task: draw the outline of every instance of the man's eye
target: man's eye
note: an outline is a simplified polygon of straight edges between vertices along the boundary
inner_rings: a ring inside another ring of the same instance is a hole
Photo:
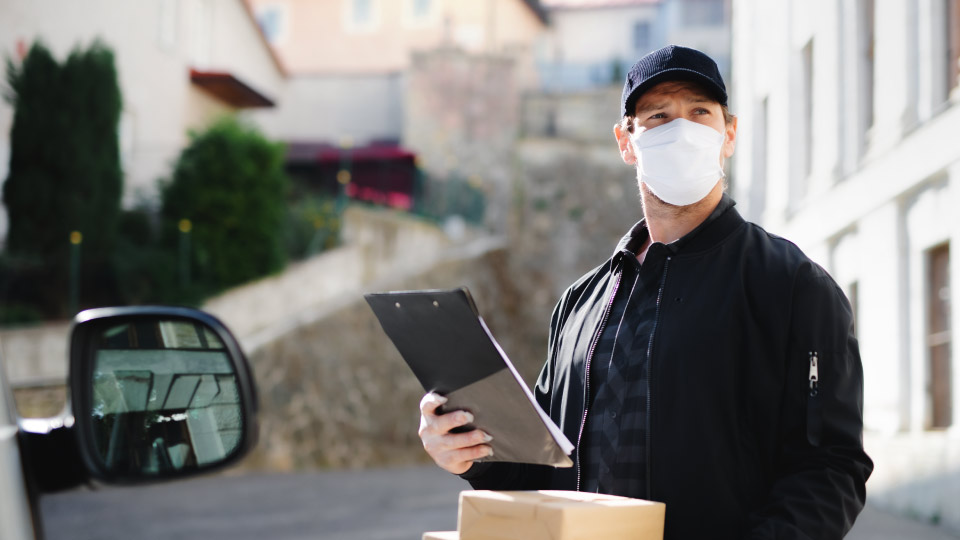
[[[652,119],[661,119],[666,118],[666,114],[664,113],[656,113],[649,118]]]
[[[703,108],[699,108],[695,110],[695,114],[701,115],[704,114],[708,114],[711,112],[708,110]]]

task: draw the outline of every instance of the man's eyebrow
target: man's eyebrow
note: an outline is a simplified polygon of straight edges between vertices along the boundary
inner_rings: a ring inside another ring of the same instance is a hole
[[[665,108],[667,106],[667,102],[663,101],[652,101],[645,103],[638,103],[636,111],[637,115],[653,110]],[[684,100],[688,103],[711,103],[715,101],[708,96],[701,94],[695,94]]]
[[[661,109],[666,107],[667,103],[663,101],[659,101],[657,102],[649,102],[645,104],[638,104],[637,107],[637,111],[636,111],[638,115],[652,110]]]

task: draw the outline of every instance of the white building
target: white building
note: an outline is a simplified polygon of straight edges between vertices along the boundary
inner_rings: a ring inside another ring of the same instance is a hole
[[[952,334],[960,332],[960,318],[952,318],[951,305],[960,304],[960,287],[950,288],[951,276],[960,276],[960,258],[951,256],[951,246],[960,244],[960,93],[957,86],[960,55],[960,3],[956,0],[919,0],[908,2],[877,0],[733,0],[732,111],[739,116],[739,138],[732,184],[742,212],[771,231],[793,240],[836,278],[853,305],[865,374],[865,444],[877,467],[868,485],[869,501],[960,529],[960,372],[952,358]]]
[[[113,49],[123,102],[120,132],[122,165],[124,170],[127,203],[139,192],[153,196],[156,180],[170,175],[175,158],[187,143],[189,130],[203,127],[221,114],[270,105],[281,95],[287,77],[257,27],[253,14],[242,0],[155,0],[130,2],[121,0],[53,0],[38,2],[30,0],[4,0],[0,5],[0,56],[18,60],[36,39],[42,41],[61,63],[74,47],[87,47],[98,37]],[[9,138],[14,110],[3,100],[0,104],[0,185],[8,175],[10,143]],[[5,208],[0,207],[0,238],[4,238],[7,228]]]

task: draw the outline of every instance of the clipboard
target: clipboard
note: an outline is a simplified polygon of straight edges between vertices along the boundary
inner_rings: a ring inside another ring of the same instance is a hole
[[[446,397],[445,411],[466,410],[474,414],[474,423],[465,429],[479,428],[491,435],[494,455],[477,461],[502,461],[550,465],[556,467],[569,467],[573,464],[569,456],[574,446],[543,410],[483,321],[467,288],[460,289],[407,291],[366,294],[365,298],[388,336],[425,390],[435,392]]]

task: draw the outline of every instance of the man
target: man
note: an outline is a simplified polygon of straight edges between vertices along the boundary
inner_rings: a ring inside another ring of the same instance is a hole
[[[839,539],[850,529],[865,500],[865,482],[873,467],[862,446],[862,369],[849,304],[833,280],[794,245],[742,219],[724,190],[722,162],[734,154],[738,121],[727,112],[727,92],[715,63],[700,51],[670,45],[643,57],[628,73],[622,96],[621,121],[613,128],[623,162],[636,166],[644,217],[619,243],[612,257],[569,287],[558,304],[551,319],[548,358],[535,388],[539,403],[576,446],[573,469],[506,463],[472,462],[491,453],[488,436],[478,430],[455,434],[448,431],[473,420],[464,410],[436,415],[443,398],[429,393],[421,403],[421,436],[425,449],[441,467],[466,479],[479,489],[558,489],[596,491],[666,502],[666,539],[720,538]]]

